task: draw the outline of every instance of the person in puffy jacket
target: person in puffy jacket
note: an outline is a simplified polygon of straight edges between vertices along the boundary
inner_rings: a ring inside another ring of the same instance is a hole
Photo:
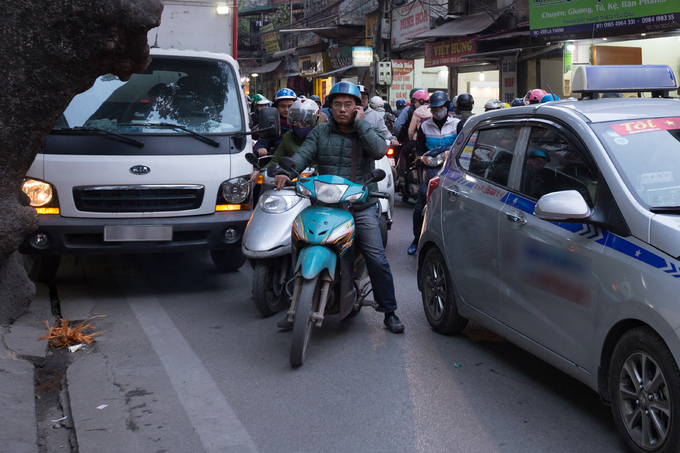
[[[395,119],[394,115],[386,110],[385,106],[389,106],[380,96],[375,96],[370,99],[369,104],[372,109],[383,116],[384,121],[388,131],[392,130]]]
[[[360,91],[362,100],[361,104],[364,109],[364,113],[367,121],[380,132],[381,136],[386,140],[390,140],[392,145],[397,145],[398,143],[390,131],[386,127],[383,115],[373,110],[369,104],[369,95],[367,89],[362,85],[357,85]]]
[[[361,95],[356,85],[348,82],[340,82],[333,86],[328,96],[331,104],[331,116],[327,123],[320,124],[312,130],[303,144],[292,157],[296,168],[303,169],[316,162],[318,174],[338,175],[350,180],[352,175],[353,148],[356,147],[355,177],[354,182],[358,184],[364,184],[375,167],[374,161],[384,157],[387,149],[385,141],[380,134],[366,119],[361,103]],[[365,259],[373,290],[378,307],[377,311],[384,313],[384,326],[394,333],[404,332],[404,326],[395,313],[397,305],[392,274],[385,253],[379,228],[377,199],[371,197],[367,202],[354,205],[354,209],[356,244]],[[285,184],[294,174],[281,170],[275,181],[280,191]],[[293,328],[286,318],[277,324],[280,328],[287,329]],[[378,190],[376,181],[368,184],[369,191],[374,193]]]

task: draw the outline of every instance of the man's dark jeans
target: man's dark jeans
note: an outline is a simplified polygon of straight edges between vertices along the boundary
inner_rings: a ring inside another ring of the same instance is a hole
[[[386,256],[381,237],[377,212],[376,208],[369,208],[361,211],[355,211],[354,215],[356,228],[355,233],[356,244],[365,259],[373,290],[374,298],[378,305],[377,311],[385,313],[395,311],[397,306],[392,273]]]

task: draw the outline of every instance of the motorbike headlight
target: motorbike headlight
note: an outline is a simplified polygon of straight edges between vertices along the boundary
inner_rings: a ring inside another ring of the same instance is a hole
[[[445,153],[441,153],[436,156],[422,156],[421,161],[426,165],[432,167],[436,167],[442,165],[444,161],[445,155]]]
[[[337,203],[341,201],[344,194],[349,187],[348,185],[344,184],[330,184],[324,183],[320,181],[314,181],[314,185],[316,194],[316,199],[324,203],[330,204]]]
[[[302,196],[307,197],[311,197],[312,196],[312,192],[306,187],[299,183],[296,186],[296,192],[297,192]]]
[[[34,207],[40,207],[49,204],[53,198],[53,189],[51,184],[36,180],[30,179],[26,179],[23,184],[22,189],[30,199],[30,205]]]
[[[248,198],[250,191],[250,186],[249,179],[242,177],[237,177],[223,183],[221,188],[223,197],[227,203],[234,204],[238,204],[243,202]]]
[[[347,197],[345,199],[346,202],[355,202],[359,200],[363,195],[363,194],[361,191],[360,193],[354,194]]]
[[[294,207],[301,199],[301,198],[296,195],[271,194],[261,201],[261,208],[264,212],[271,213],[282,213],[287,211]]]

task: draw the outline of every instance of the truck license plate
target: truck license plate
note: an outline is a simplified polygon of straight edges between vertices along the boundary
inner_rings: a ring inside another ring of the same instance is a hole
[[[119,242],[142,241],[171,241],[173,234],[172,226],[104,226],[104,242]]]

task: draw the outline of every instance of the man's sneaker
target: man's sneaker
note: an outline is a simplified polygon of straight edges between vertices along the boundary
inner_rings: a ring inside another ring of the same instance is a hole
[[[277,323],[277,327],[283,331],[288,331],[292,330],[293,326],[293,322],[288,320],[288,314],[286,313],[284,318],[278,322]]]
[[[391,331],[389,332],[396,333],[400,333],[404,332],[404,325],[395,314],[388,316],[384,321],[385,327]]]
[[[416,253],[417,249],[417,244],[411,244],[408,248],[407,252],[409,255],[413,255]]]

